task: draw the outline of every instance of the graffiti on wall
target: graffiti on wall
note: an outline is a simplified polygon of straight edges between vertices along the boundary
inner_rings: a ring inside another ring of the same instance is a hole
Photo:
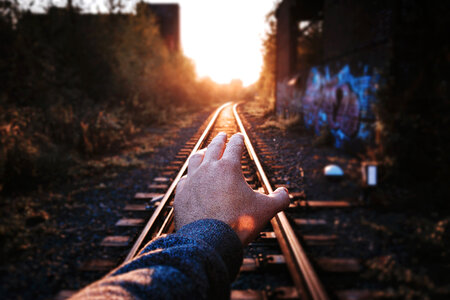
[[[308,128],[312,128],[318,135],[323,127],[328,127],[335,138],[335,147],[341,148],[344,142],[356,138],[367,140],[371,138],[373,132],[372,127],[374,120],[373,113],[371,107],[375,100],[375,93],[379,77],[377,74],[368,75],[368,66],[363,68],[363,76],[352,76],[349,65],[345,65],[340,71],[332,76],[328,67],[323,68],[322,71],[316,67],[311,69],[303,91],[296,89],[292,81],[280,83],[277,88],[277,104],[278,112],[286,112],[297,111],[303,114],[305,124]]]

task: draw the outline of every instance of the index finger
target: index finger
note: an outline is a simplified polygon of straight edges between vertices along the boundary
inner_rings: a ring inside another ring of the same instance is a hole
[[[203,161],[214,161],[219,160],[223,152],[224,147],[226,142],[227,136],[225,132],[220,132],[217,136],[213,138],[213,139],[206,149],[206,150]]]
[[[227,145],[222,157],[223,159],[233,161],[240,163],[241,158],[244,148],[244,138],[242,134],[241,133],[237,133],[231,137]]]

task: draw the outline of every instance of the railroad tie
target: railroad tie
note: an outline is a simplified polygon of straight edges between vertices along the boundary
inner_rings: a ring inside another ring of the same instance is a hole
[[[136,218],[122,218],[116,222],[115,226],[124,227],[130,227],[143,226],[145,222],[145,220],[144,219]]]
[[[106,247],[125,247],[129,245],[131,239],[130,236],[106,236],[102,241],[100,245]]]

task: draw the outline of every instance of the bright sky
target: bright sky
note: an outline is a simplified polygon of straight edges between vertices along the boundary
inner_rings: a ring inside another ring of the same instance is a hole
[[[274,0],[179,0],[181,15],[181,33],[182,45],[185,55],[193,59],[196,65],[197,72],[200,77],[208,76],[213,80],[219,83],[228,83],[233,79],[241,79],[245,86],[257,82],[262,65],[262,40],[266,26],[265,21],[265,16],[274,7]],[[164,3],[169,1],[149,1],[153,3]]]
[[[274,7],[275,0],[193,0],[163,1],[159,0],[149,1],[144,2],[157,3],[179,3],[181,15],[181,42],[185,55],[193,59],[195,63],[199,77],[204,77],[208,76],[213,80],[219,83],[228,83],[233,79],[242,79],[244,86],[257,82],[262,65],[262,40],[266,28],[265,19],[266,14]],[[104,11],[107,0],[73,0],[74,5],[80,5],[88,11]],[[52,0],[56,5],[65,5],[66,0]],[[136,0],[124,0],[128,7],[132,7]],[[42,0],[34,1],[35,6],[37,1],[42,4],[50,1]],[[23,4],[32,0],[21,0]]]

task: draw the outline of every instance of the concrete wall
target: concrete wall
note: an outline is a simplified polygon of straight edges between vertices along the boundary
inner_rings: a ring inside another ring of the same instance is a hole
[[[328,127],[335,138],[335,147],[342,147],[347,142],[358,140],[369,142],[374,139],[374,128],[375,118],[372,107],[376,100],[376,92],[380,79],[380,72],[389,59],[391,53],[393,1],[324,0],[320,13],[323,17],[323,46],[321,63],[305,69],[296,71],[277,73],[277,112],[285,116],[299,114],[303,117],[305,125],[319,134],[322,128]],[[281,36],[285,35],[284,30],[288,27],[282,19],[288,12],[276,14],[281,25],[276,33]],[[305,20],[305,15],[290,12],[297,17],[288,19],[298,28],[298,22]],[[295,65],[295,61],[291,59],[276,58],[279,64],[288,63]],[[291,3],[289,7],[297,10],[301,5],[295,5]],[[280,50],[277,55],[284,56],[286,51]],[[276,47],[284,48],[283,43],[279,42]],[[295,38],[295,34],[289,32],[289,38]],[[293,39],[288,41],[286,47],[290,47]],[[288,67],[279,65],[279,69],[283,70]],[[285,8],[282,1],[280,8]]]
[[[286,0],[281,2],[276,12],[277,23],[276,50],[277,48],[276,63],[276,78],[289,78],[295,73],[296,45],[296,35],[297,31],[296,24],[296,19],[294,16],[296,9],[296,0]]]

